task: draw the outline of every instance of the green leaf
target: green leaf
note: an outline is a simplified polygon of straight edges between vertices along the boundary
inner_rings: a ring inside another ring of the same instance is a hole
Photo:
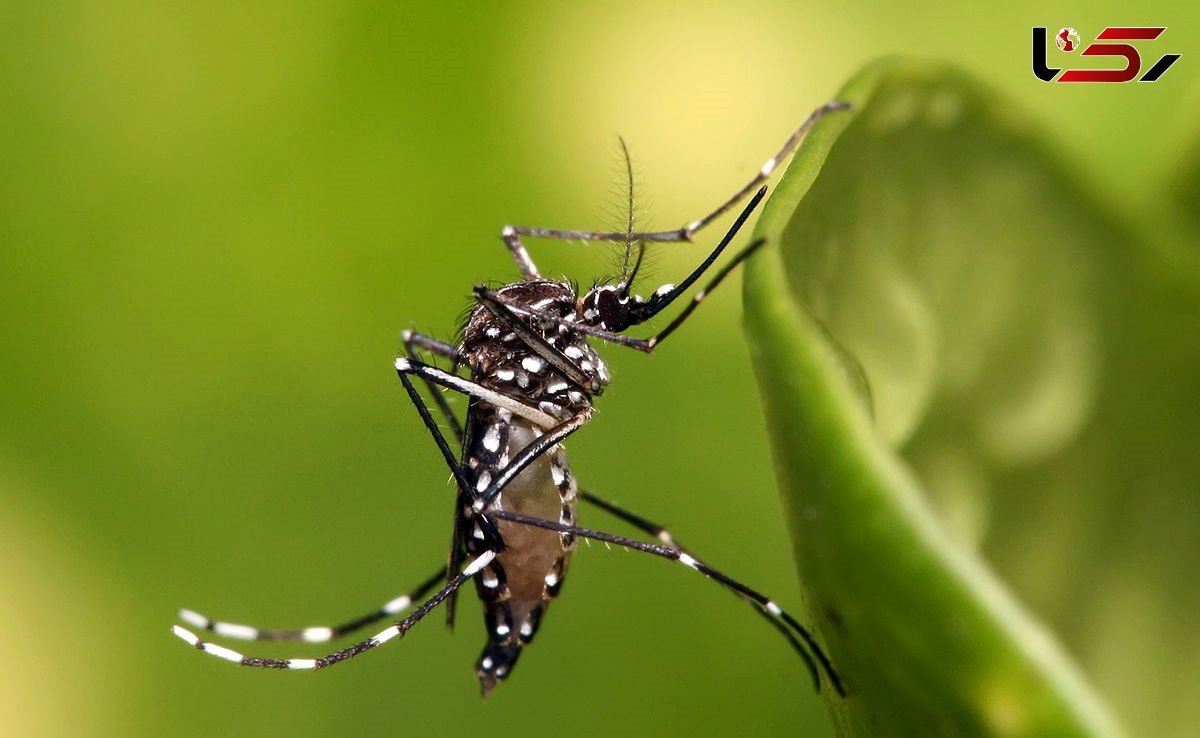
[[[987,566],[977,549],[991,531],[995,495],[1049,470],[1070,467],[1073,451],[1093,426],[1104,391],[1106,286],[1125,268],[1122,229],[1074,182],[1071,172],[990,92],[951,68],[889,59],[866,68],[837,96],[854,109],[827,115],[814,127],[764,210],[757,232],[770,243],[746,268],[746,320],[798,568],[821,634],[850,693],[844,698],[825,692],[841,734],[855,736],[1117,736],[1120,728],[1057,643]],[[1056,480],[1070,496],[1070,474]]]

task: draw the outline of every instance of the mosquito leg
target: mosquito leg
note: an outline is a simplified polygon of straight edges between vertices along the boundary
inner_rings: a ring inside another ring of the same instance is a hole
[[[454,345],[443,342],[435,338],[411,331],[406,330],[401,333],[401,338],[405,347],[406,355],[410,360],[418,360],[417,349],[423,349],[437,356],[445,358],[452,362],[455,368],[462,363],[462,356]],[[424,379],[425,383],[431,396],[459,443],[461,444],[464,436],[462,426],[435,384],[430,379]]]
[[[683,546],[677,543],[666,528],[646,519],[611,502],[603,499],[585,490],[580,490],[579,495],[582,500],[599,508],[622,521],[657,539],[665,546],[687,552]]]
[[[660,541],[665,546],[691,556],[695,561],[700,561],[691,551],[676,541],[668,530],[662,526],[586,491],[580,491],[580,498]],[[754,607],[755,612],[761,616],[785,638],[804,661],[819,689],[819,682],[817,678],[817,666],[805,645],[797,637],[783,620],[769,611],[760,607],[753,600],[734,590],[735,595]]]
[[[676,230],[633,233],[625,232],[599,232],[508,226],[504,229],[505,239],[527,279],[537,278],[536,268],[526,273],[521,258],[516,257],[518,246],[525,262],[532,268],[532,263],[519,240],[520,236],[561,240],[676,242],[687,242],[692,240],[694,234],[728,211],[762,184],[795,148],[814,123],[824,115],[834,111],[848,109],[850,104],[834,101],[817,108],[792,134],[777,153],[764,164],[753,178],[733,195],[710,213]]]
[[[401,334],[401,338],[409,355],[415,357],[415,349],[418,348],[426,350],[433,354],[450,360],[457,365],[463,363],[463,358],[456,346],[414,331],[404,330]]]
[[[456,482],[457,494],[455,494],[452,521],[452,536],[443,576],[447,582],[451,581],[454,575],[458,571],[465,553],[462,543],[462,529],[463,521],[460,511],[470,503],[470,484],[441,431],[415,387],[404,372],[400,372],[399,377],[410,400],[432,436]],[[456,611],[457,591],[449,595],[446,605],[446,627],[453,629]],[[490,540],[497,541],[498,537],[489,525],[481,524],[481,529]]]
[[[779,165],[796,147],[815,123],[822,117],[831,112],[850,109],[850,104],[832,100],[812,111],[802,124],[794,131],[775,156],[764,163],[757,175],[724,203],[709,214],[689,224],[683,229],[687,235],[687,240],[691,240],[692,235],[706,226],[732,208],[747,195],[765,182]]]
[[[219,636],[242,640],[267,641],[302,641],[310,643],[321,643],[337,639],[381,620],[398,615],[408,609],[412,603],[425,597],[439,582],[444,580],[444,572],[440,570],[408,594],[396,597],[372,612],[335,626],[314,626],[296,630],[264,629],[242,624],[211,620],[196,612],[185,609],[178,611],[179,619],[200,630],[211,632]]]
[[[557,418],[508,396],[486,388],[476,383],[430,365],[404,357],[400,357],[395,360],[395,368],[400,375],[412,374],[434,383],[482,400],[526,419],[546,429],[553,428],[560,422]]]
[[[591,539],[640,551],[666,559],[677,561],[685,566],[706,576],[726,588],[754,603],[759,609],[781,620],[803,640],[839,695],[845,696],[845,689],[829,658],[820,647],[812,633],[771,599],[695,558],[688,553],[677,548],[632,539],[503,510],[491,510],[486,514],[491,517]],[[814,667],[813,674],[818,690],[820,685],[818,673]]]
[[[525,280],[536,280],[541,276],[523,244],[520,238],[521,233],[526,229],[517,228],[512,226],[506,226],[502,229],[501,236]]]
[[[453,593],[495,559],[496,552],[489,550],[477,557],[440,590],[405,617],[372,637],[344,649],[319,658],[293,658],[285,659],[244,656],[240,653],[214,643],[203,641],[189,630],[177,625],[172,628],[174,634],[193,647],[214,656],[248,667],[299,670],[316,670],[337,664],[379,646],[397,637],[402,636]]]

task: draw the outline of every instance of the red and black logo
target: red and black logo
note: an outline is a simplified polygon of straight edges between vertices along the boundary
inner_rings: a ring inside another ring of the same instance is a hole
[[[1081,52],[1081,56],[1112,56],[1121,57],[1126,61],[1123,69],[1070,69],[1052,68],[1047,64],[1048,35],[1046,27],[1033,27],[1032,66],[1034,75],[1039,79],[1048,82],[1093,82],[1129,82],[1136,78],[1140,82],[1155,82],[1180,58],[1181,54],[1165,54],[1154,63],[1146,73],[1138,77],[1142,67],[1141,57],[1137,48],[1127,43],[1108,43],[1115,41],[1151,41],[1157,39],[1167,27],[1107,27]],[[1080,34],[1073,28],[1061,28],[1054,37],[1055,44],[1061,53],[1074,53],[1080,45]]]

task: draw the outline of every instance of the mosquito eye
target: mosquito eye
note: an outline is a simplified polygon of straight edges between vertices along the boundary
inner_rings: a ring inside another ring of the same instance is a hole
[[[609,331],[618,332],[622,331],[631,325],[630,316],[630,298],[614,289],[605,289],[596,293],[595,311],[599,326]]]

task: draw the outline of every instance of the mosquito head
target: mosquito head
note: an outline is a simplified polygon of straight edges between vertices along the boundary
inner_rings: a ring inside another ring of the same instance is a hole
[[[619,333],[630,327],[646,321],[662,309],[674,296],[675,286],[670,284],[662,286],[648,299],[630,293],[628,284],[623,281],[616,285],[598,285],[587,292],[582,299],[580,312],[584,323],[602,330]]]
[[[631,297],[624,285],[598,285],[587,292],[581,300],[581,313],[584,323],[607,331],[620,332],[632,325],[631,308],[634,301],[641,298]]]

